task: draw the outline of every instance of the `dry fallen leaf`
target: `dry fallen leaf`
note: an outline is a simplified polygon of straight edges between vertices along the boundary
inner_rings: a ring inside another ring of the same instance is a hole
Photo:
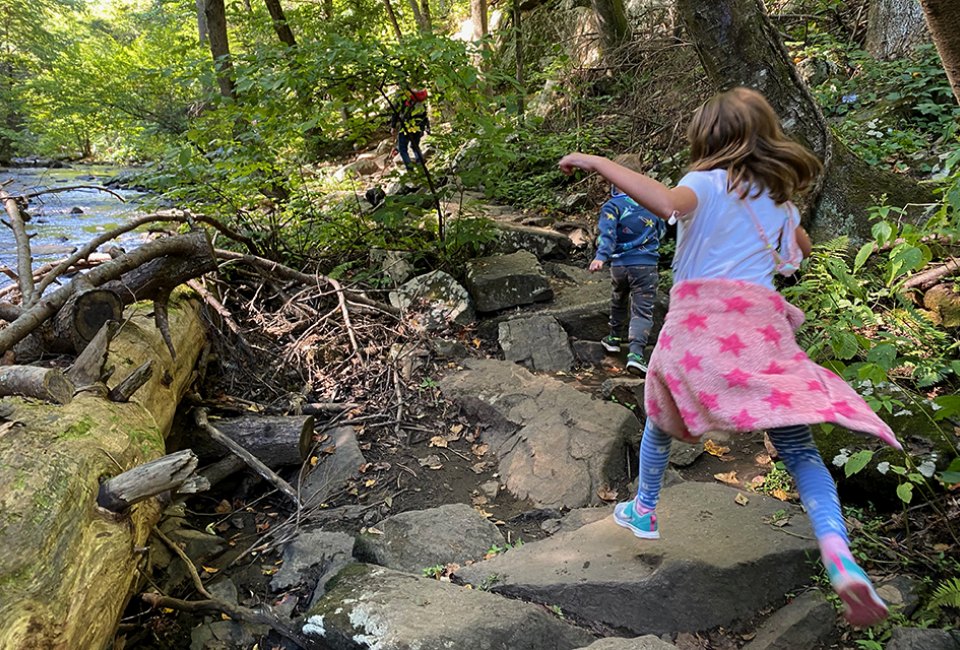
[[[739,486],[739,480],[737,477],[737,471],[730,471],[732,472],[714,474],[714,478],[719,481],[728,485],[735,486]]]
[[[597,493],[598,497],[602,500],[606,502],[613,502],[617,500],[618,493],[617,490],[613,489],[608,486],[605,486],[598,488]]]
[[[488,465],[486,462],[479,462],[471,466],[471,469],[474,473],[479,474],[483,473],[487,469]]]
[[[450,427],[450,432],[455,435],[458,435],[463,431],[464,427],[462,424],[455,424]]]
[[[768,434],[764,432],[764,445],[768,455],[771,459],[778,458],[778,453],[771,441]]]
[[[775,498],[782,501],[788,501],[789,497],[788,493],[782,489],[779,488],[772,490],[769,494]]]
[[[224,514],[232,511],[232,506],[228,500],[224,499],[215,507],[215,511],[219,514]]]
[[[438,470],[443,468],[443,464],[441,463],[440,459],[437,455],[433,454],[423,458],[419,459],[420,466],[430,468],[428,469]]]
[[[364,483],[364,487],[368,488],[372,487],[377,483],[377,479],[367,479]]]
[[[448,444],[447,439],[442,436],[438,435],[432,437],[429,442],[428,447],[434,447],[447,448]]]
[[[704,445],[704,450],[710,454],[717,457],[721,457],[725,454],[729,453],[730,449],[731,448],[722,446],[712,440],[707,439]]]
[[[488,498],[483,495],[472,496],[472,504],[475,506],[480,506],[484,505],[488,503]]]
[[[761,467],[767,468],[773,465],[770,455],[764,452],[762,452],[755,455],[754,460],[755,464]]]
[[[213,574],[218,572],[219,570],[218,568],[210,567],[204,565],[203,567],[202,565],[202,570],[207,573]]]
[[[480,443],[472,445],[472,451],[476,456],[481,457],[485,455],[490,447],[485,443]]]
[[[738,505],[745,506],[749,503],[749,498],[743,494],[738,492],[734,500]]]

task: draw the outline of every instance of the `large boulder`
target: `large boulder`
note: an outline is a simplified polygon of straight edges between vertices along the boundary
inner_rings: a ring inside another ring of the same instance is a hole
[[[503,221],[502,217],[497,219],[498,236],[488,248],[490,253],[499,254],[507,254],[522,251],[532,252],[538,259],[544,260],[551,259],[564,259],[573,247],[572,241],[564,234],[550,229],[516,224]]]
[[[425,568],[454,563],[460,564],[482,559],[492,546],[504,544],[505,540],[497,527],[470,506],[465,504],[448,504],[439,507],[420,511],[408,511],[386,518],[358,538],[357,543],[357,556],[362,560],[371,562],[397,570],[420,575]]]
[[[536,257],[526,250],[506,255],[497,255],[471,260],[467,265],[465,284],[473,299],[477,312],[493,312],[524,305],[550,300],[553,296],[553,291]]]
[[[955,285],[939,284],[926,291],[923,298],[924,306],[936,315],[938,321],[946,328],[955,328],[960,327],[960,293]]]
[[[365,647],[383,650],[517,649],[530,650],[571,650],[584,647],[593,641],[592,635],[554,616],[541,606],[510,600],[476,589],[467,589],[452,584],[364,564],[356,564],[342,571],[329,593],[309,610],[302,629],[305,634],[319,636],[332,650],[358,650]]]
[[[936,629],[914,628],[895,628],[892,632],[891,637],[886,646],[886,650],[960,650],[960,632]]]
[[[574,359],[567,334],[553,316],[534,316],[527,318],[515,318],[499,324],[499,345],[503,351],[505,359],[519,363],[533,370],[548,371],[569,370],[573,365]]]
[[[469,325],[475,318],[474,309],[469,294],[453,277],[446,273],[438,270],[411,279],[389,295],[389,299],[392,305],[401,309],[421,308],[425,310],[423,326],[429,329],[441,329],[451,322],[461,325]]]
[[[628,409],[618,405],[597,400],[551,377],[538,376],[511,362],[496,360],[473,359],[464,361],[464,370],[440,379],[440,388],[445,396],[459,403],[468,416],[485,427],[482,433],[483,440],[499,461],[498,469],[505,487],[518,498],[531,500],[536,507],[549,508],[564,507],[575,508],[599,503],[598,491],[625,478],[625,446],[639,441],[640,423]]]
[[[716,484],[687,481],[664,489],[658,511],[662,539],[641,541],[609,518],[526,545],[493,558],[458,570],[455,577],[474,585],[489,584],[492,591],[506,596],[559,607],[575,620],[590,622],[599,627],[634,634],[658,634],[699,631],[732,624],[768,606],[782,603],[786,594],[809,582],[814,571],[809,558],[818,551],[808,520],[799,508],[753,493],[745,505],[737,504],[737,490]],[[785,511],[790,519],[786,530],[770,525],[769,521]]]

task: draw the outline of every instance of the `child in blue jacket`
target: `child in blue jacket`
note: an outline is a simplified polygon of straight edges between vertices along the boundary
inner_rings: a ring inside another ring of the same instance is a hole
[[[609,263],[612,284],[611,307],[609,322],[610,334],[600,341],[607,352],[618,353],[624,340],[623,333],[626,328],[629,351],[627,357],[627,370],[634,374],[646,374],[647,364],[644,351],[652,326],[653,307],[658,285],[658,268],[660,240],[666,232],[666,224],[615,187],[611,185],[611,197],[600,210],[598,244],[595,258],[588,267],[591,272],[599,271],[605,263]],[[639,158],[633,154],[617,157],[617,163],[640,172]]]

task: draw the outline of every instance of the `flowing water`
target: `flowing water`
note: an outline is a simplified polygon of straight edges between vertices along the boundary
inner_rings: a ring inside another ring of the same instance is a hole
[[[138,200],[143,194],[130,190],[114,190],[124,201],[108,193],[89,189],[72,189],[66,191],[43,195],[30,199],[27,211],[30,217],[27,226],[28,233],[35,234],[31,239],[34,267],[64,258],[78,246],[87,242],[99,234],[119,226],[138,213]],[[78,185],[102,185],[123,169],[100,165],[83,165],[70,168],[57,169],[34,167],[0,169],[0,183],[13,180],[2,188],[11,195],[20,195],[44,189],[53,189]],[[0,226],[0,265],[16,271],[17,265],[15,240],[11,228]],[[141,235],[133,231],[106,246],[112,246],[117,242],[128,247],[141,239]],[[13,283],[6,275],[0,275],[0,287]],[[0,215],[7,219],[5,212],[0,208]]]

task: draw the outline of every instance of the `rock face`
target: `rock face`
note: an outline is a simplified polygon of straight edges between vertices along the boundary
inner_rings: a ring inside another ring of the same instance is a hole
[[[531,252],[519,251],[508,255],[498,255],[475,259],[468,262],[465,283],[478,312],[492,312],[548,300],[553,297],[553,291],[536,257]]]
[[[474,321],[475,315],[469,294],[453,277],[442,271],[435,271],[415,277],[404,284],[396,291],[389,294],[391,304],[401,309],[426,307],[423,325],[428,329],[441,328],[451,321],[464,326]]]
[[[344,533],[314,530],[312,531],[300,531],[296,538],[284,548],[282,565],[271,581],[270,586],[272,591],[280,591],[299,584],[305,584],[312,589],[311,603],[323,596],[326,583],[346,566],[353,562],[354,538]]]
[[[499,232],[496,240],[490,248],[490,253],[508,254],[521,251],[532,252],[539,260],[554,259],[563,259],[572,248],[572,242],[566,235],[550,229],[515,224],[498,221],[497,228]]]
[[[662,539],[640,540],[608,518],[510,551],[498,557],[460,569],[455,576],[477,586],[495,581],[491,590],[508,596],[558,606],[575,620],[587,620],[632,634],[660,634],[684,631],[694,632],[732,623],[784,598],[784,594],[809,581],[812,570],[808,559],[818,551],[807,519],[798,508],[758,495],[751,495],[745,507],[735,504],[736,490],[716,484],[684,483],[665,489],[658,510]],[[764,521],[785,508],[790,513],[790,535]]]
[[[480,560],[492,546],[504,544],[505,540],[497,527],[467,504],[448,504],[439,507],[420,511],[408,511],[384,519],[374,527],[379,533],[364,533],[357,539],[357,555],[360,559],[401,571],[421,575],[424,568],[452,563],[464,564],[468,561]]]
[[[960,632],[934,629],[910,628],[895,628],[892,633],[890,640],[886,646],[886,650],[960,650]]]
[[[505,599],[483,591],[459,587],[447,582],[418,577],[370,565],[359,564],[342,571],[332,590],[310,610],[303,628],[304,633],[320,636],[333,650],[358,650],[365,647],[383,650],[449,650],[453,648],[547,650],[571,650],[584,647],[593,641],[592,635],[557,618],[540,606]]]
[[[800,648],[816,648],[830,643],[837,634],[836,612],[819,591],[810,591],[801,595],[776,612],[764,622],[754,638],[742,650],[792,650]]]
[[[469,417],[485,425],[483,439],[499,460],[499,471],[506,488],[517,497],[530,499],[537,508],[578,507],[599,503],[597,490],[623,478],[625,474],[624,456],[626,440],[639,438],[640,423],[628,409],[618,405],[596,400],[553,378],[537,376],[511,362],[479,359],[464,362],[465,370],[443,378],[440,387],[445,396],[459,403]]]
[[[677,646],[662,640],[655,636],[650,635],[633,638],[616,638],[612,637],[599,640],[583,649],[585,650],[676,650]]]
[[[516,318],[500,323],[498,339],[505,359],[519,363],[533,370],[546,371],[568,370],[573,366],[574,358],[566,332],[560,326],[556,319],[550,316],[534,316],[529,318]]]

